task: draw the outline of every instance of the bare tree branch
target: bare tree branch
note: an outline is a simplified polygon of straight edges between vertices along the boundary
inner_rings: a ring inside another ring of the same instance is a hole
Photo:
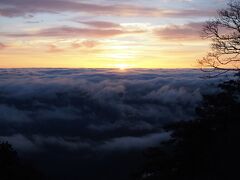
[[[235,71],[239,72],[240,68],[240,56],[239,58],[240,52],[240,2],[236,0],[237,1],[232,1],[228,3],[228,7],[224,9],[218,11],[218,17],[206,22],[202,30],[201,36],[206,39],[210,39],[212,41],[211,48],[211,52],[201,59],[197,61],[200,66],[202,70],[209,72],[209,70],[213,72],[217,70],[217,71],[221,71],[220,75],[222,72]],[[205,69],[209,67],[211,69]]]

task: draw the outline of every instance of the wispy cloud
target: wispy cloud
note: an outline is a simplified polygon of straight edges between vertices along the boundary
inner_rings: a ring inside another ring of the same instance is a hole
[[[167,40],[196,40],[200,39],[200,33],[203,26],[203,22],[193,22],[191,23],[190,23],[182,25],[169,25],[165,27],[155,29],[154,32],[155,35],[162,39]]]
[[[93,14],[103,15],[126,16],[142,16],[142,17],[146,16],[155,17],[153,16],[162,17],[181,17],[202,16],[211,16],[216,13],[211,10],[185,9],[180,10],[176,10],[158,9],[160,8],[133,5],[121,4],[111,5],[93,4],[74,1],[60,0],[43,0],[39,1],[31,0],[20,0],[22,1],[14,0],[1,0],[0,5],[4,5],[0,9],[0,15],[9,17],[20,16],[24,16],[28,14],[42,13],[43,12],[49,13],[70,12]]]
[[[1,50],[7,47],[6,46],[6,45],[0,42],[0,50]]]
[[[13,33],[4,33],[0,34],[3,36],[12,37],[76,37],[97,38],[103,38],[115,36],[119,35],[128,34],[143,33],[146,31],[140,30],[133,30],[115,29],[106,29],[86,28],[82,28],[72,27],[62,26],[64,27],[60,27],[48,28],[44,29],[34,32]]]
[[[87,48],[93,48],[101,44],[100,42],[93,40],[84,40],[86,41],[78,42],[73,42],[71,45],[72,48],[82,48],[80,47]]]
[[[62,52],[65,50],[63,49],[62,49],[56,46],[57,45],[50,44],[49,46],[48,44],[48,48],[47,52],[54,53],[58,52]]]
[[[116,23],[104,21],[76,21],[78,22],[86,25],[91,27],[98,28],[104,28],[102,29],[108,28],[106,29],[111,28],[121,28],[121,25]]]

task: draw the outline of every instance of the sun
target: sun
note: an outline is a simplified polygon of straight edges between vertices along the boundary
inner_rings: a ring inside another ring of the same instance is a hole
[[[129,66],[131,65],[125,64],[117,64],[114,66],[120,70],[125,70],[131,67]]]

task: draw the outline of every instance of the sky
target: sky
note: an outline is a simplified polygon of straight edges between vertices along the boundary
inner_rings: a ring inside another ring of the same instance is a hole
[[[201,39],[200,34],[201,29],[204,22],[216,16],[216,10],[222,8],[226,5],[226,1],[222,0],[123,0],[119,1],[115,0],[43,0],[39,1],[33,0],[0,0],[0,68],[21,68],[34,67],[63,68],[118,68],[122,69],[127,68],[195,68],[197,65],[196,60],[206,54],[209,49],[209,41]]]

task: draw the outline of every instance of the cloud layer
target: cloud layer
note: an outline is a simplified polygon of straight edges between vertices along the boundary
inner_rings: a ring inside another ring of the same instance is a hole
[[[130,70],[123,72],[111,69],[30,69],[0,69],[0,139],[9,141],[19,152],[38,153],[34,157],[36,161],[42,162],[47,170],[47,164],[53,166],[53,162],[58,161],[57,169],[61,168],[69,174],[72,168],[85,166],[90,163],[92,168],[82,174],[78,174],[78,178],[91,179],[88,171],[92,170],[97,173],[100,162],[111,163],[115,162],[112,173],[121,166],[120,162],[127,163],[120,158],[123,152],[128,154],[123,157],[129,159],[129,166],[135,155],[131,153],[157,144],[169,136],[161,130],[163,124],[175,121],[191,119],[194,115],[194,109],[200,102],[203,94],[217,91],[215,84],[221,79],[207,80],[201,79],[201,72],[194,70]],[[69,169],[60,165],[71,161]],[[106,173],[107,167],[101,171]],[[51,162],[51,157],[56,159]],[[74,161],[69,153],[73,155]],[[127,170],[128,166],[123,167]]]
[[[201,100],[202,93],[206,93],[212,91],[214,87],[205,89],[205,87],[211,85],[212,81],[206,81],[199,78],[200,72],[193,70],[186,71],[182,70],[131,70],[125,73],[119,73],[112,70],[105,70],[41,69],[29,69],[25,70],[17,69],[0,70],[0,112],[1,136],[12,136],[18,134],[28,137],[36,136],[73,137],[83,141],[91,139],[92,141],[103,142],[112,138],[127,136],[140,136],[159,131],[164,123],[173,121],[186,120],[194,116],[194,109]]]

